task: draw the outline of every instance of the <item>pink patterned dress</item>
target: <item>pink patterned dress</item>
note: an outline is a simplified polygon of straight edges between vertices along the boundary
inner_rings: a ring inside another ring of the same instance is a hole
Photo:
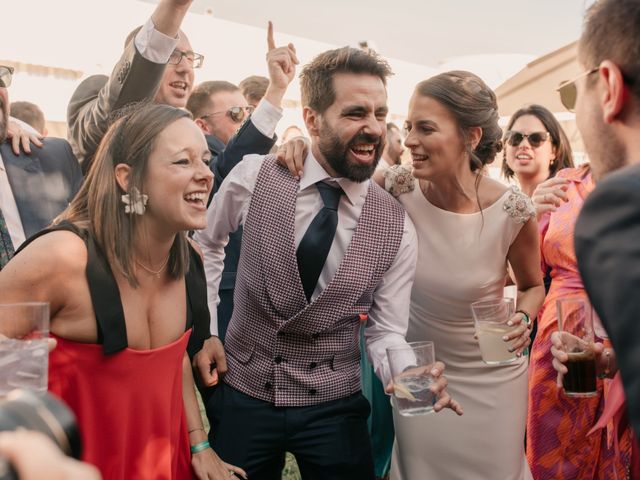
[[[626,479],[630,454],[629,431],[626,431],[620,444],[621,454],[618,459],[606,429],[587,435],[601,415],[607,388],[603,381],[598,381],[599,395],[591,398],[569,398],[556,385],[557,374],[552,365],[550,334],[557,329],[556,301],[560,298],[586,296],[579,274],[574,249],[574,227],[585,198],[595,187],[588,164],[577,168],[563,169],[556,177],[571,180],[567,192],[569,201],[561,205],[556,212],[544,216],[539,222],[543,268],[552,278],[551,286],[538,316],[538,331],[532,347],[529,371],[529,393],[527,425],[527,457],[534,480],[563,480]]]

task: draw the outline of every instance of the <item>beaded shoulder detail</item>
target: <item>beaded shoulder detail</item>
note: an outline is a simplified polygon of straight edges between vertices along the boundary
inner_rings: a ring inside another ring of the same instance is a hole
[[[415,186],[415,178],[412,173],[412,167],[408,165],[395,165],[384,172],[385,184],[385,189],[395,197],[399,197],[402,193],[408,193],[414,190]]]
[[[529,219],[537,217],[536,216],[535,208],[530,198],[513,185],[509,194],[503,205],[503,209],[517,224],[525,224]]]

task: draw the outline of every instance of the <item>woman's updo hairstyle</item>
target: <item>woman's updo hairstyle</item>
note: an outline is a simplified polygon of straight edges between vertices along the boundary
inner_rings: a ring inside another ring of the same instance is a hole
[[[481,170],[484,166],[494,161],[496,154],[502,150],[502,131],[498,124],[499,119],[496,95],[479,77],[472,73],[465,71],[451,71],[440,74],[421,82],[416,86],[415,93],[422,96],[430,97],[445,106],[452,114],[456,120],[465,146],[470,159],[470,167],[473,172]],[[469,129],[473,127],[480,127],[483,135],[475,149],[470,148]]]

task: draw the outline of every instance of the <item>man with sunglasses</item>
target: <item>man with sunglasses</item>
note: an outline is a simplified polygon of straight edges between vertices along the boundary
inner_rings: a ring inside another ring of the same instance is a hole
[[[41,148],[34,148],[30,154],[20,152],[16,154],[7,138],[7,131],[9,119],[9,100],[8,87],[12,84],[13,67],[0,65],[0,270],[4,267],[24,240],[45,227],[65,208],[78,190],[82,181],[82,175],[77,160],[73,155],[70,146],[66,140],[57,138],[45,138]]]
[[[640,431],[640,269],[640,0],[599,0],[588,12],[579,45],[578,60],[583,72],[579,77],[559,87],[562,103],[571,111],[575,110],[577,123],[598,182],[597,186],[585,202],[575,228],[575,246],[579,269],[587,292],[610,337],[616,357],[605,360],[605,370],[617,363],[621,374],[631,421],[637,435]]]
[[[239,88],[231,82],[219,80],[201,82],[193,91],[185,107],[191,112],[196,123],[208,137],[214,138],[218,141],[215,150],[219,150],[219,145],[225,146],[252,112],[254,108],[249,106]],[[215,155],[220,153],[211,151]]]
[[[67,117],[70,142],[84,172],[88,170],[95,151],[111,122],[112,113],[122,107],[133,102],[152,101],[180,108],[184,108],[194,85],[194,69],[202,66],[203,56],[194,52],[186,35],[179,28],[193,0],[161,0],[148,21],[129,35],[122,55],[109,77],[105,75],[93,75],[82,82],[73,94],[68,106]]]

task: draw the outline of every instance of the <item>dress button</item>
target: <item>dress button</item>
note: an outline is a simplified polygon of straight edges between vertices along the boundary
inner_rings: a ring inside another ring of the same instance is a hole
[[[270,382],[268,381],[264,384],[264,388],[267,390],[271,390],[273,386],[274,385]]]
[[[284,359],[280,356],[276,356],[274,359],[274,361],[276,364],[280,364],[283,360]]]
[[[312,390],[311,388],[308,392],[308,394],[311,396],[315,395],[317,392],[317,390],[312,388]]]
[[[279,337],[283,337],[285,336],[285,332],[283,331],[278,331],[277,334]]]
[[[314,333],[311,335],[312,339],[316,339],[320,336],[319,335],[318,333]]]
[[[309,365],[309,369],[313,369],[317,367],[317,363],[315,362],[311,362]]]

